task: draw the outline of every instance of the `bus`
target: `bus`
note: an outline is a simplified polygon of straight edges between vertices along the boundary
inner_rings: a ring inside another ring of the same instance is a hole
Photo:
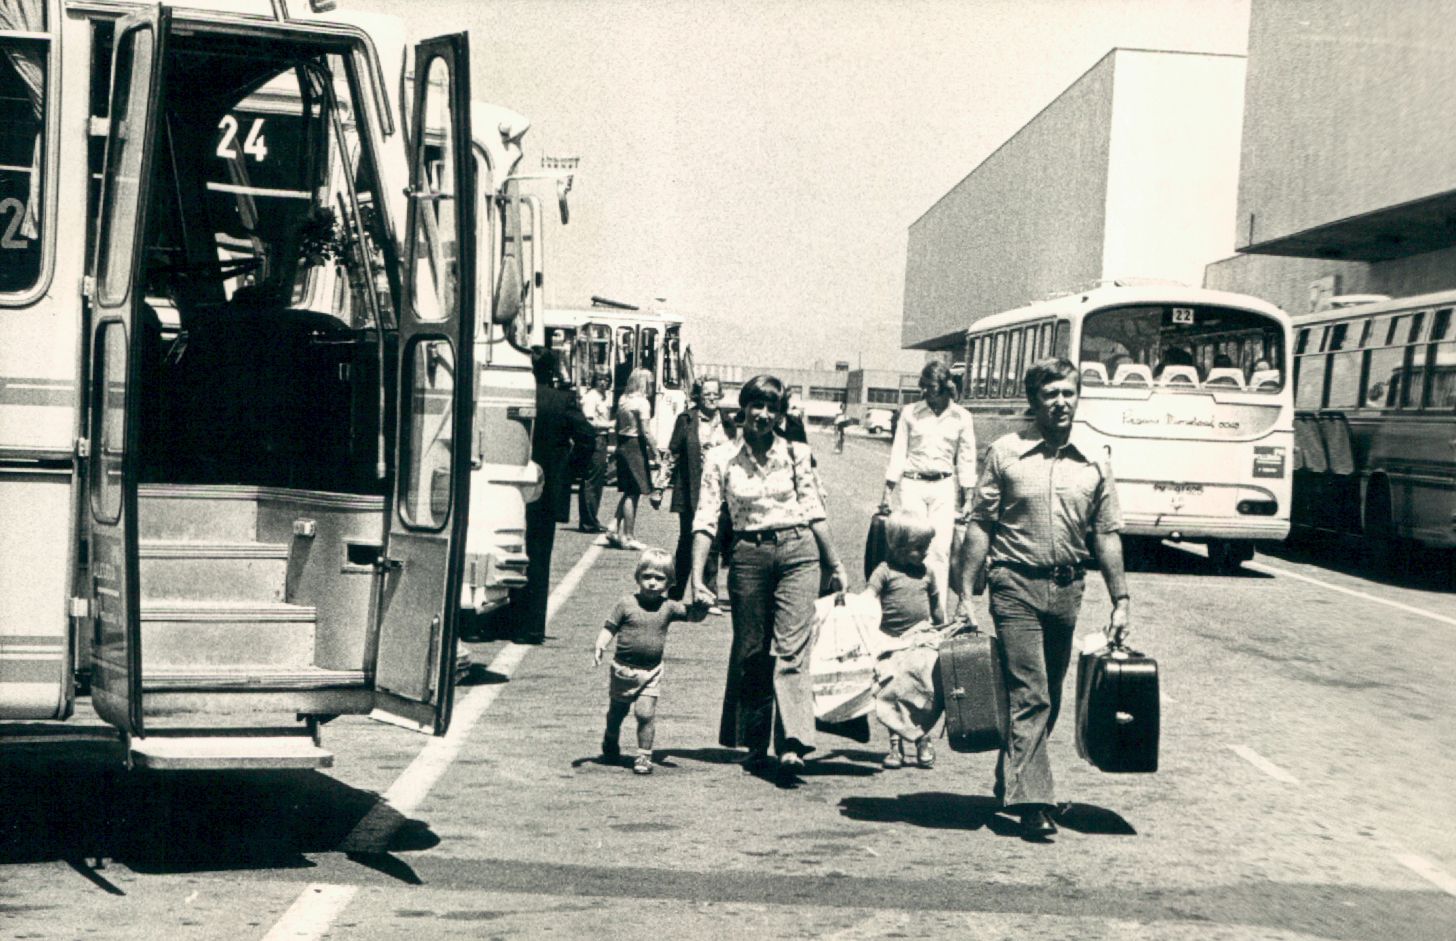
[[[1022,378],[1030,363],[1047,356],[1064,356],[1078,365],[1082,389],[1073,435],[1111,457],[1126,528],[1124,540],[1132,552],[1158,539],[1206,543],[1215,569],[1229,573],[1251,558],[1256,541],[1281,541],[1288,535],[1293,447],[1293,412],[1289,371],[1289,319],[1279,308],[1253,297],[1173,285],[1125,285],[1113,283],[976,320],[966,333],[964,406],[972,413],[981,454],[997,437],[1030,426]]]
[[[1456,290],[1395,299],[1379,298],[1358,305],[1335,307],[1295,318],[1294,383],[1296,450],[1292,523],[1297,535],[1317,531],[1362,536],[1373,559],[1392,561],[1404,542],[1439,549],[1456,548],[1456,322]]]
[[[590,308],[546,308],[544,315],[544,329],[548,344],[559,353],[568,373],[567,380],[581,392],[588,390],[597,375],[611,379],[614,405],[630,372],[637,367],[648,369],[653,375],[651,434],[661,450],[666,449],[677,416],[685,410],[692,379],[687,377],[692,357],[682,343],[682,316],[650,308],[644,309],[595,297]]]
[[[128,765],[163,769],[328,766],[318,729],[328,717],[352,713],[439,735],[449,724],[475,429],[474,375],[478,251],[467,37],[458,33],[418,44],[407,172],[390,180],[379,140],[405,131],[388,97],[378,49],[366,30],[305,15],[291,19],[281,3],[197,2],[185,9],[106,2],[11,0],[0,26],[0,434],[0,553],[0,742],[75,713],[79,676],[87,677],[93,711],[120,734]],[[514,329],[525,296],[519,213],[502,225],[489,316],[502,330]],[[520,209],[508,192],[499,217]]]

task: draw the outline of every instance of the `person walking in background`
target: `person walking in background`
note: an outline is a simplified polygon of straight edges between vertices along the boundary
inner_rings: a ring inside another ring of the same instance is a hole
[[[652,492],[651,462],[655,458],[657,446],[649,430],[651,408],[648,394],[653,380],[652,373],[646,369],[635,369],[629,376],[616,410],[616,457],[618,488],[621,494],[615,515],[614,528],[607,536],[608,544],[616,548],[637,549],[645,548],[635,537],[636,517],[641,494]]]
[[[629,710],[636,710],[638,750],[633,767],[634,774],[644,775],[652,773],[652,751],[655,739],[655,720],[663,669],[663,657],[668,630],[674,621],[703,621],[707,608],[695,601],[689,606],[665,596],[674,579],[672,556],[661,548],[648,548],[642,553],[635,570],[636,592],[623,597],[611,612],[597,638],[594,649],[594,663],[599,666],[607,647],[616,639],[615,655],[611,664],[610,702],[601,749],[603,757],[611,762],[620,757],[620,729]]]
[[[846,431],[850,421],[847,412],[847,405],[842,401],[833,420],[835,431],[835,454],[843,453],[845,445]]]
[[[531,460],[540,467],[544,477],[539,499],[527,505],[525,542],[528,561],[526,587],[512,591],[509,615],[514,627],[514,639],[519,643],[538,644],[544,642],[551,561],[558,517],[562,510],[569,510],[571,481],[586,472],[595,445],[594,429],[579,408],[574,391],[557,387],[558,369],[555,351],[534,346],[531,353],[532,369],[536,384],[536,415],[533,426]]]
[[[957,388],[946,364],[934,360],[923,367],[918,385],[924,399],[903,407],[893,438],[881,503],[890,504],[892,494],[898,494],[899,507],[925,514],[935,528],[935,536],[925,563],[942,587],[948,584],[949,552],[956,520],[976,482],[976,444],[971,414],[953,401]]]
[[[603,372],[593,376],[592,386],[582,397],[581,405],[583,413],[595,430],[595,445],[587,472],[582,479],[578,493],[578,518],[580,530],[587,533],[599,534],[607,531],[598,517],[606,476],[607,462],[614,422],[611,411],[610,394],[610,377]]]
[[[821,563],[830,568],[841,589],[848,577],[833,548],[808,446],[786,440],[775,432],[788,404],[782,383],[775,377],[760,374],[747,382],[738,393],[745,420],[740,441],[711,451],[705,459],[693,526],[692,583],[694,596],[706,603],[713,597],[705,581],[706,560],[719,524],[720,506],[726,501],[735,537],[728,578],[733,628],[733,640],[719,733],[719,743],[728,748],[748,747],[745,770],[766,769],[771,735],[781,769],[790,772],[803,769],[803,756],[815,748],[815,726],[809,669],[812,607],[818,595]]]
[[[670,596],[680,600],[688,590],[692,569],[693,522],[705,453],[716,447],[729,443],[736,434],[733,418],[718,406],[722,398],[721,384],[716,378],[705,378],[695,385],[692,391],[693,406],[678,416],[668,445],[672,463],[672,494],[670,510],[678,515],[680,532],[675,555],[676,580]],[[721,615],[717,594],[717,576],[720,565],[716,542],[709,550],[704,572],[705,585],[715,595],[708,613]]]
[[[973,579],[989,553],[990,610],[1000,642],[1010,723],[997,766],[995,794],[1005,807],[1019,809],[1025,836],[1042,839],[1057,832],[1050,814],[1056,805],[1047,743],[1059,711],[1064,680],[1072,652],[1076,621],[1083,594],[1085,564],[1089,561],[1088,532],[1114,608],[1107,630],[1109,641],[1119,642],[1130,629],[1129,599],[1119,534],[1123,526],[1112,469],[1097,447],[1080,447],[1071,436],[1081,379],[1073,362],[1059,358],[1039,361],[1026,370],[1024,386],[1035,420],[1031,428],[1001,437],[990,446],[975,494],[972,521],[967,533],[958,616],[969,618]]]

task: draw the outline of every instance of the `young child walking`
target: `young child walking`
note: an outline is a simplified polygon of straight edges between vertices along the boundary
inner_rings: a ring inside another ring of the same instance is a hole
[[[668,627],[675,621],[703,621],[708,607],[697,603],[690,605],[666,597],[674,578],[674,557],[662,548],[647,548],[641,555],[635,569],[636,592],[621,598],[604,624],[595,644],[594,663],[600,665],[607,646],[616,638],[615,654],[611,663],[610,700],[601,750],[604,758],[612,761],[620,757],[619,731],[629,710],[636,711],[638,750],[632,771],[638,775],[652,774],[652,752],[655,735],[655,721]]]
[[[886,521],[887,558],[872,571],[863,594],[877,597],[881,610],[880,630],[888,638],[899,639],[913,630],[926,629],[945,621],[943,594],[924,562],[935,533],[933,524],[922,514],[897,510]],[[909,761],[902,738],[891,730],[889,738],[889,749],[882,763],[885,769],[900,769]],[[928,728],[915,742],[915,764],[926,769],[933,767],[935,756]],[[905,647],[889,641],[887,656]]]

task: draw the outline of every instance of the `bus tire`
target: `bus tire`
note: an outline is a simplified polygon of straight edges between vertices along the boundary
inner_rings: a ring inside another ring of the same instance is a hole
[[[1243,562],[1252,558],[1252,546],[1243,542],[1227,540],[1210,540],[1207,545],[1209,559],[1215,572],[1220,575],[1233,575],[1238,573]]]

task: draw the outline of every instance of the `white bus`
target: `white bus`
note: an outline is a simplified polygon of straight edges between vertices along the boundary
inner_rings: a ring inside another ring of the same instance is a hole
[[[979,447],[1030,423],[1022,378],[1029,363],[1048,356],[1065,356],[1079,366],[1082,389],[1075,434],[1111,455],[1128,537],[1204,542],[1216,567],[1229,572],[1252,556],[1255,541],[1281,541],[1288,535],[1293,448],[1293,415],[1289,363],[1289,319],[1276,307],[1253,297],[1177,286],[1132,286],[1110,285],[979,319],[966,333],[964,403],[974,416]]]
[[[1432,548],[1456,548],[1456,317],[1456,290],[1397,299],[1375,297],[1357,306],[1345,305],[1295,318],[1295,426],[1299,457],[1294,474],[1293,523],[1297,532],[1312,530],[1362,535],[1374,559],[1389,563],[1399,558],[1400,542],[1407,540]]]
[[[607,376],[612,382],[614,403],[633,368],[647,368],[653,375],[651,433],[661,449],[666,449],[676,417],[686,408],[691,382],[684,367],[691,359],[682,342],[683,317],[654,309],[642,310],[615,302],[599,301],[591,308],[548,308],[543,315],[547,340],[569,367],[569,381],[581,391],[590,388],[594,376]]]
[[[113,3],[11,0],[0,36],[0,228],[0,596],[0,720],[61,720],[73,715],[79,674],[89,676],[92,707],[123,736],[128,763],[159,768],[311,767],[332,761],[318,743],[319,719],[354,712],[437,734],[448,726],[471,475],[474,392],[474,354],[477,250],[467,39],[461,34],[420,43],[407,193],[382,170],[381,138],[402,132],[370,34],[343,23],[286,18],[281,4],[195,3],[185,10]],[[508,329],[522,292],[498,291],[491,318]],[[507,285],[524,283],[516,251]]]

